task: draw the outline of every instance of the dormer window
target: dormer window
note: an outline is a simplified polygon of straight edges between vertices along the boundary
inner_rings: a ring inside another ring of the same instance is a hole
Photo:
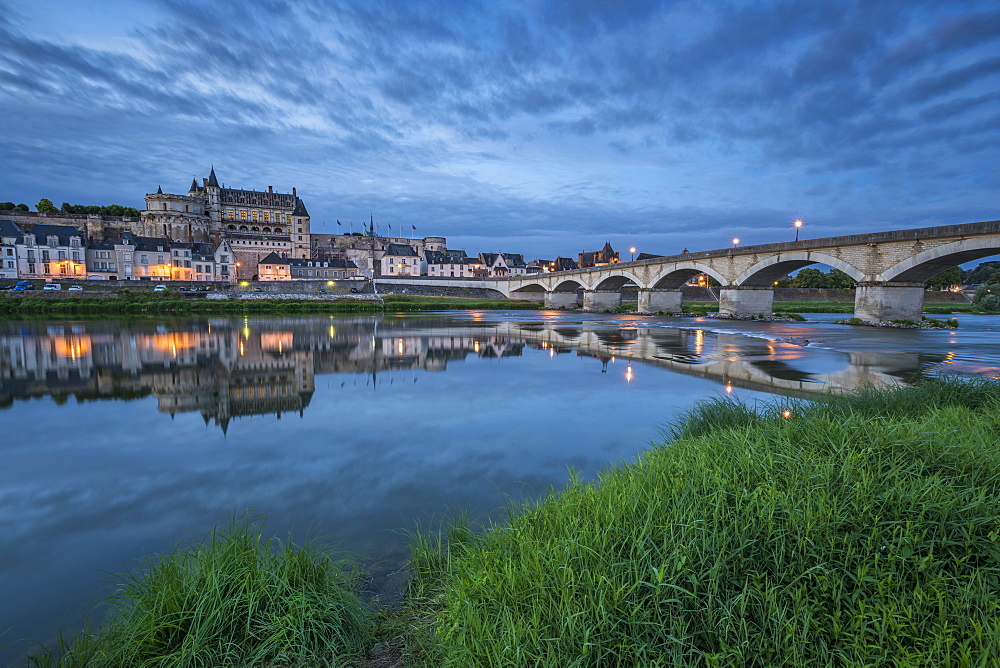
[[[47,237],[47,242],[50,247],[55,247],[59,245],[58,241],[58,237],[54,235],[51,235]]]
[[[80,247],[80,238],[78,237],[71,237],[70,240],[70,246],[74,248],[76,248]]]

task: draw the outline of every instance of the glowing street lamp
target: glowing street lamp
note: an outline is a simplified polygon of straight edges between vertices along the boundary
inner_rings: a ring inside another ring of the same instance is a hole
[[[739,242],[740,244],[740,240],[737,236],[732,239],[732,243],[734,247],[738,246]]]
[[[799,241],[799,231],[803,224],[803,222],[800,218],[793,221],[793,225],[795,229],[795,241]]]
[[[634,246],[629,248],[631,255],[632,256],[630,261],[634,261],[634,259],[636,251],[636,246],[635,248]]]

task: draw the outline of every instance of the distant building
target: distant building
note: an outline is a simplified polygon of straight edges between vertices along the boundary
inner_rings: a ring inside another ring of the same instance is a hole
[[[62,225],[35,224],[30,231],[23,231],[15,241],[15,254],[18,266],[18,277],[50,280],[57,279],[82,279],[86,277],[86,264],[84,235],[72,225]]]
[[[479,263],[477,258],[469,258],[464,250],[446,250],[444,251],[425,251],[421,269],[422,274],[434,277],[452,277],[461,278],[474,276],[473,272]]]
[[[0,278],[18,278],[17,249],[18,241],[22,234],[21,228],[11,220],[0,220]]]
[[[412,246],[404,244],[388,244],[381,259],[380,276],[416,276],[420,275],[421,261],[416,251]]]
[[[343,279],[355,278],[359,275],[358,267],[352,261],[342,258],[296,258],[288,260],[291,279],[296,280]]]
[[[601,250],[590,252],[581,252],[578,257],[578,268],[585,268],[620,263],[620,256],[618,252],[614,251],[609,242],[606,242],[605,246]]]
[[[487,271],[486,275],[495,277],[519,275],[525,275],[528,273],[526,264],[521,254],[509,253],[479,253],[480,262]]]

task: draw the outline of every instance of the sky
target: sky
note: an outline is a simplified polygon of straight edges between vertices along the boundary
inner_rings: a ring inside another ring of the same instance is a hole
[[[448,238],[449,248],[523,253],[527,259],[569,256],[604,246],[663,254],[727,247],[735,235],[743,245],[791,240],[795,218],[803,219],[802,238],[1000,219],[1000,4],[993,1],[844,0],[778,1],[527,0],[399,1],[241,0],[0,0],[0,84],[2,91],[0,201],[127,205],[141,208],[148,192],[185,193],[193,177],[206,177],[211,165],[227,187],[288,192],[295,186],[311,213],[313,232],[357,231],[372,215],[382,230]]]

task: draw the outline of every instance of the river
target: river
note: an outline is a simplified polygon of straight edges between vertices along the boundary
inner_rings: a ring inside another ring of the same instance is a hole
[[[955,331],[854,328],[831,323],[841,315],[809,315],[804,323],[774,323],[537,311],[469,312],[372,316],[0,322],[0,628],[1,664],[11,664],[35,642],[51,643],[60,629],[69,634],[78,628],[95,600],[108,593],[108,574],[136,568],[139,559],[204,535],[214,526],[245,510],[265,514],[268,529],[281,536],[318,536],[360,557],[373,577],[373,588],[388,600],[399,594],[407,552],[402,532],[464,510],[476,517],[494,516],[508,498],[529,499],[565,481],[571,469],[588,479],[619,460],[628,460],[660,438],[661,429],[700,399],[723,396],[776,402],[869,384],[894,385],[941,373],[1000,375],[1000,316],[959,315]]]

